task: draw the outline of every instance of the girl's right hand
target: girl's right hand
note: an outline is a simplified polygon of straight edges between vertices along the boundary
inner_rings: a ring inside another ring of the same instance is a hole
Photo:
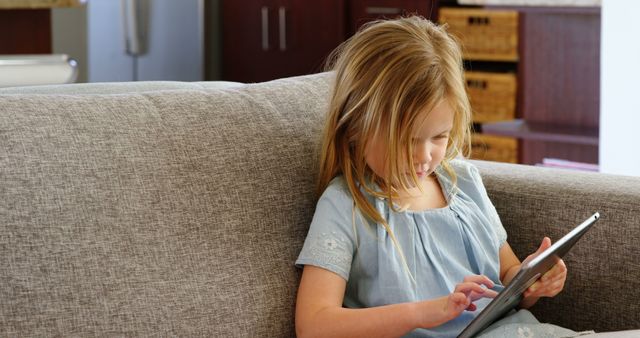
[[[465,277],[462,283],[457,284],[453,292],[447,297],[444,309],[445,318],[452,319],[457,317],[465,310],[472,311],[476,311],[476,306],[473,302],[482,298],[492,298],[496,297],[498,293],[489,288],[493,288],[494,284],[489,278],[483,275],[471,275]]]

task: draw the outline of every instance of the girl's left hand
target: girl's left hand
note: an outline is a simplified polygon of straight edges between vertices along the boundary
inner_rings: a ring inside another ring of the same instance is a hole
[[[567,275],[567,269],[564,262],[561,258],[556,264],[525,291],[523,295],[525,298],[534,297],[554,297],[563,290]],[[525,262],[534,258],[551,246],[551,240],[547,237],[545,237],[537,251],[526,258]]]

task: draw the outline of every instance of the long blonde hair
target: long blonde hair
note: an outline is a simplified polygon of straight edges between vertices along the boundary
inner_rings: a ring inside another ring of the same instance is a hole
[[[470,108],[465,86],[460,46],[443,28],[421,17],[412,16],[393,20],[370,22],[335,50],[329,58],[328,69],[335,71],[335,84],[324,129],[317,189],[320,195],[334,177],[342,175],[354,199],[355,205],[367,219],[383,225],[397,245],[396,239],[384,218],[367,199],[361,189],[374,196],[387,198],[392,208],[398,190],[417,185],[417,178],[412,161],[412,147],[411,136],[420,112],[430,111],[443,100],[447,100],[454,112],[453,126],[442,165],[444,170],[453,178],[455,187],[455,174],[448,162],[468,149],[470,133]],[[386,139],[389,174],[385,177],[378,177],[366,164],[365,149],[376,134]],[[402,175],[402,161],[411,163],[411,176]],[[387,188],[381,191],[376,190],[373,183]]]

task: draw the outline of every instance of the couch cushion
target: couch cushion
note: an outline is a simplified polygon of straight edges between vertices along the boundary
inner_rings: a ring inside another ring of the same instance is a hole
[[[174,335],[193,336],[286,336],[294,334],[294,303],[299,274],[293,264],[302,244],[314,209],[314,170],[318,138],[329,95],[330,75],[320,74],[224,89],[158,91],[113,95],[66,95],[22,94],[0,95],[0,300],[0,336]]]
[[[509,236],[508,240],[514,251],[522,259],[536,250],[544,236],[549,236],[554,242],[596,211],[600,212],[601,218],[564,258],[568,268],[568,276],[563,292],[551,299],[544,298],[531,309],[538,319],[576,330],[614,331],[640,328],[639,316],[640,304],[637,300],[640,295],[640,253],[637,246],[640,241],[640,178],[491,162],[476,161],[490,197],[495,205]]]

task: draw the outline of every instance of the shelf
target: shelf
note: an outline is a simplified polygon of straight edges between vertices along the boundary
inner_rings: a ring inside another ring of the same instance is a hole
[[[517,119],[517,120],[487,123],[481,126],[482,133],[494,135],[507,136],[519,138],[525,140],[534,140],[575,144],[589,145],[593,145],[597,146],[599,142],[599,127],[581,127],[557,125],[547,123],[528,121]]]
[[[555,15],[559,14],[580,15],[599,15],[601,11],[601,6],[524,6],[510,5],[512,6],[504,5],[485,5],[486,8],[496,10],[518,10],[519,12],[535,14],[551,14]]]

